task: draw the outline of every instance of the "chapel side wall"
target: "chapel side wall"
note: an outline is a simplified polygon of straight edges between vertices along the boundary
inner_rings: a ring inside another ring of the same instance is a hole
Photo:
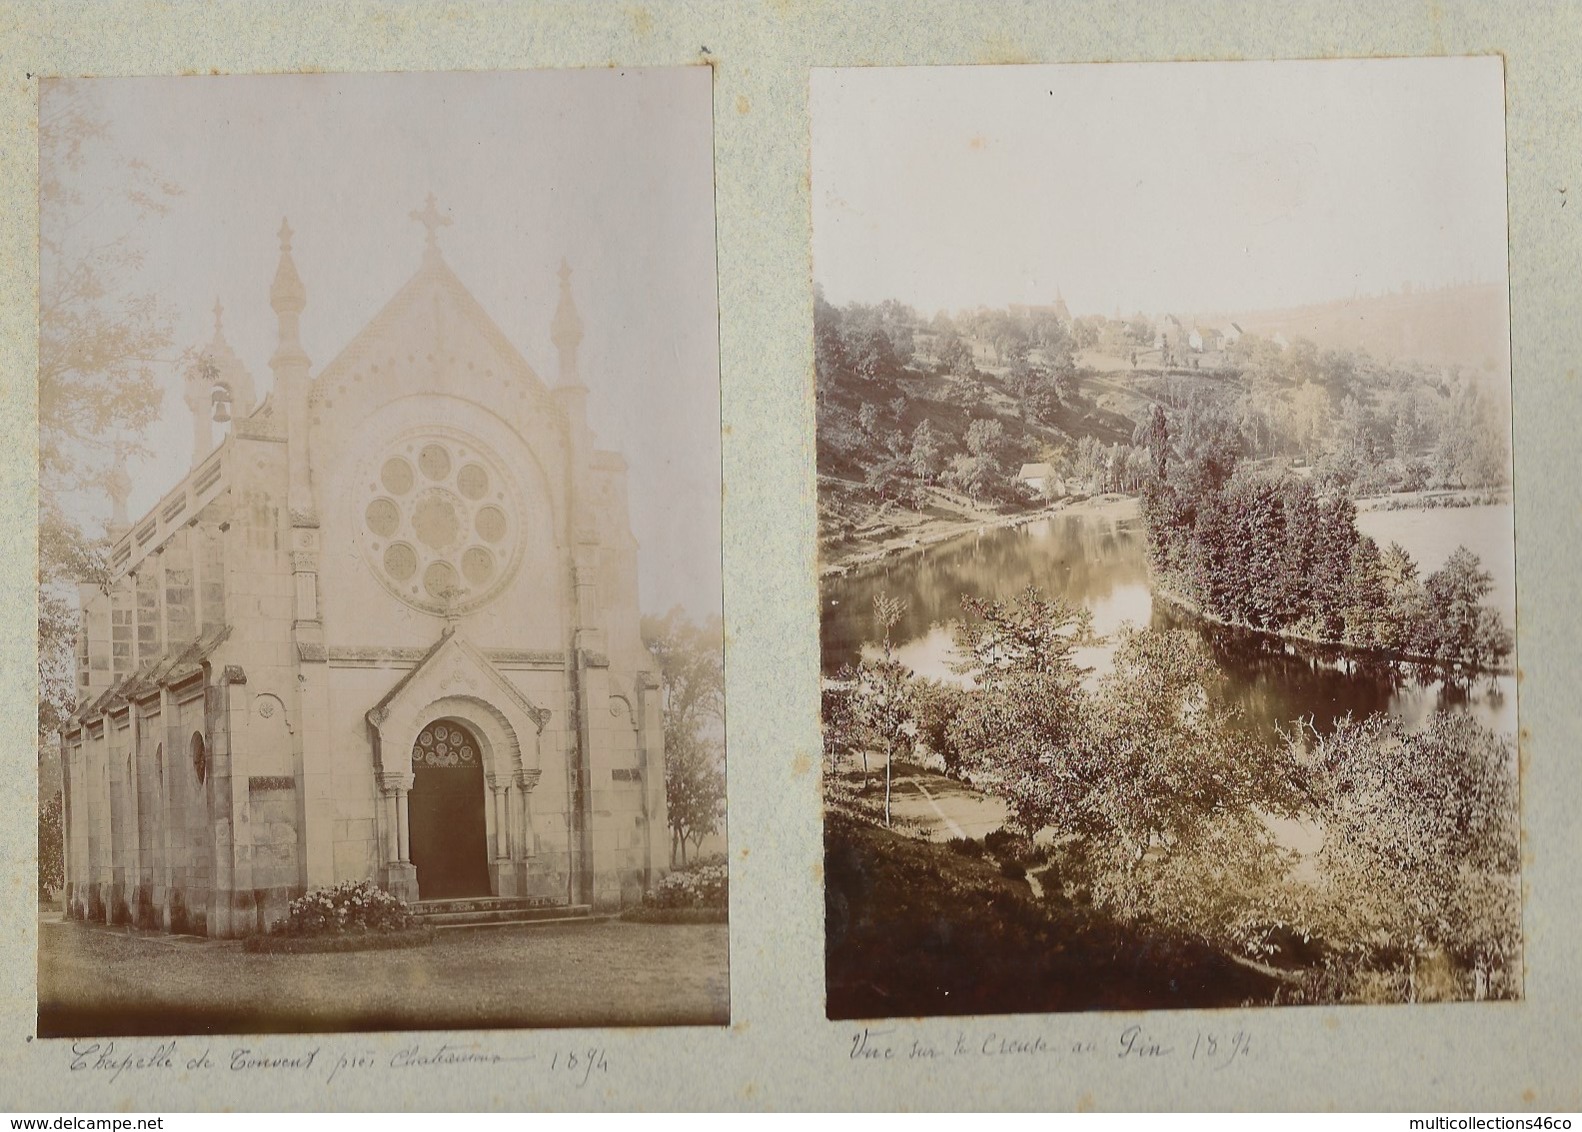
[[[104,897],[107,924],[130,923],[129,880],[135,866],[134,849],[129,833],[135,820],[131,798],[129,764],[132,757],[130,712],[124,707],[106,720],[106,773],[109,826],[107,841],[109,850],[109,885]]]
[[[99,836],[96,828],[97,810],[94,762],[97,743],[94,726],[84,725],[76,734],[68,749],[69,796],[67,801],[71,815],[68,833],[67,909],[71,918],[85,920],[93,918],[95,883],[95,851]]]
[[[637,903],[669,869],[669,840],[664,799],[664,749],[658,718],[657,663],[642,642],[638,582],[638,545],[631,532],[625,460],[616,453],[595,452],[590,472],[601,535],[598,590],[609,664],[603,671],[608,710],[594,712],[590,780],[596,894],[601,903]]]
[[[132,902],[132,922],[141,928],[157,928],[160,923],[159,907],[165,842],[165,811],[163,786],[165,753],[161,711],[157,699],[149,706],[137,705],[139,742],[134,762],[137,798],[137,877]]]
[[[303,892],[298,837],[296,780],[291,725],[286,705],[276,694],[232,687],[233,705],[230,712],[234,755],[245,768],[233,790],[238,818],[236,853],[238,873],[250,888],[255,931],[267,931],[276,922],[285,919],[290,902]]]
[[[215,830],[211,791],[210,762],[212,739],[202,686],[171,707],[175,733],[174,758],[167,758],[167,773],[170,778],[170,801],[172,880],[165,917],[167,931],[204,935],[208,933],[208,920],[215,887]],[[194,737],[203,737],[203,770],[201,775],[195,754]]]
[[[564,903],[571,899],[574,832],[571,811],[573,781],[570,775],[574,736],[567,728],[571,717],[570,695],[563,670],[507,670],[502,674],[534,705],[550,713],[541,733],[523,737],[523,768],[532,771],[535,744],[540,777],[526,795],[513,783],[512,813],[518,813],[524,799],[530,807],[531,844],[523,847],[523,895]]]
[[[403,671],[375,668],[340,668],[332,665],[329,670],[330,690],[330,752],[332,765],[334,862],[336,882],[370,880],[378,882],[385,859],[384,809],[378,783],[367,712],[401,677]]]
[[[593,751],[590,785],[595,894],[596,904],[625,906],[640,903],[647,889],[653,864],[649,857],[649,829],[643,769],[639,766],[635,706],[629,693],[620,690],[618,680],[594,712],[595,719],[590,729]]]
[[[214,619],[217,605],[231,632],[213,660],[216,678],[226,681],[213,713],[216,729],[222,731],[229,768],[217,802],[228,824],[226,843],[214,851],[228,875],[217,897],[227,908],[219,934],[233,935],[262,930],[283,917],[289,901],[302,893],[309,828],[305,784],[315,753],[304,749],[303,707],[294,637],[295,591],[287,535],[287,447],[264,437],[232,437],[230,504],[226,513],[213,515],[198,546],[209,569],[203,573],[201,618]],[[234,666],[243,683],[222,675]]]
[[[100,720],[93,728],[86,759],[86,791],[89,800],[88,877],[89,888],[87,914],[89,919],[104,923],[109,902],[111,881],[110,849],[111,845],[110,809],[108,775],[108,722]]]

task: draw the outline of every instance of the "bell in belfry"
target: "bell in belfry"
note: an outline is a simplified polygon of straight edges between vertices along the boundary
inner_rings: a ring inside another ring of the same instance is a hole
[[[217,423],[225,423],[231,421],[231,393],[223,384],[215,384],[211,395],[212,405],[212,420]]]

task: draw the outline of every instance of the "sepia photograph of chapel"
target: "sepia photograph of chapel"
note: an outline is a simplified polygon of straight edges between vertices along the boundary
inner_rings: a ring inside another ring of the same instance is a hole
[[[1501,58],[818,69],[811,83],[814,299],[825,807],[826,1007],[832,1018],[1520,999],[1523,989],[1504,96]],[[1227,1033],[1220,1057],[1246,1050]]]
[[[728,1022],[718,389],[710,70],[671,70],[44,81],[40,97],[40,1031],[43,1035],[689,1024]]]

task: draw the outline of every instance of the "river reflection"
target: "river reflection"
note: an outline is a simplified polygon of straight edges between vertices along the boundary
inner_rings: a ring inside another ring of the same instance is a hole
[[[1021,527],[986,530],[895,558],[861,574],[824,579],[821,589],[822,662],[826,675],[872,651],[875,642],[872,599],[879,592],[906,600],[906,612],[890,632],[900,660],[921,676],[956,680],[949,622],[961,616],[961,597],[1011,596],[1033,583],[1043,592],[1085,605],[1092,612],[1095,632],[1106,637],[1124,624],[1190,629],[1204,639],[1227,678],[1219,694],[1242,709],[1247,726],[1268,732],[1301,718],[1324,732],[1346,713],[1357,717],[1385,710],[1415,725],[1434,709],[1465,711],[1503,735],[1516,734],[1514,679],[1480,679],[1471,690],[1452,688],[1392,665],[1319,655],[1261,635],[1198,623],[1154,602],[1148,583],[1145,537],[1140,520],[1077,513],[1056,515]],[[1078,661],[1096,676],[1108,669],[1111,646],[1079,649]]]

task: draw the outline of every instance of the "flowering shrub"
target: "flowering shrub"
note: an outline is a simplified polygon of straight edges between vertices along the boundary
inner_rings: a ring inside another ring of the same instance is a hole
[[[669,874],[659,883],[650,899],[652,905],[662,908],[725,908],[728,903],[728,875],[726,865],[713,864],[684,871],[676,871]]]
[[[395,932],[411,927],[411,918],[405,902],[368,881],[348,881],[330,888],[314,889],[290,903],[286,920],[277,925],[277,930],[293,936],[317,936],[361,932]]]

